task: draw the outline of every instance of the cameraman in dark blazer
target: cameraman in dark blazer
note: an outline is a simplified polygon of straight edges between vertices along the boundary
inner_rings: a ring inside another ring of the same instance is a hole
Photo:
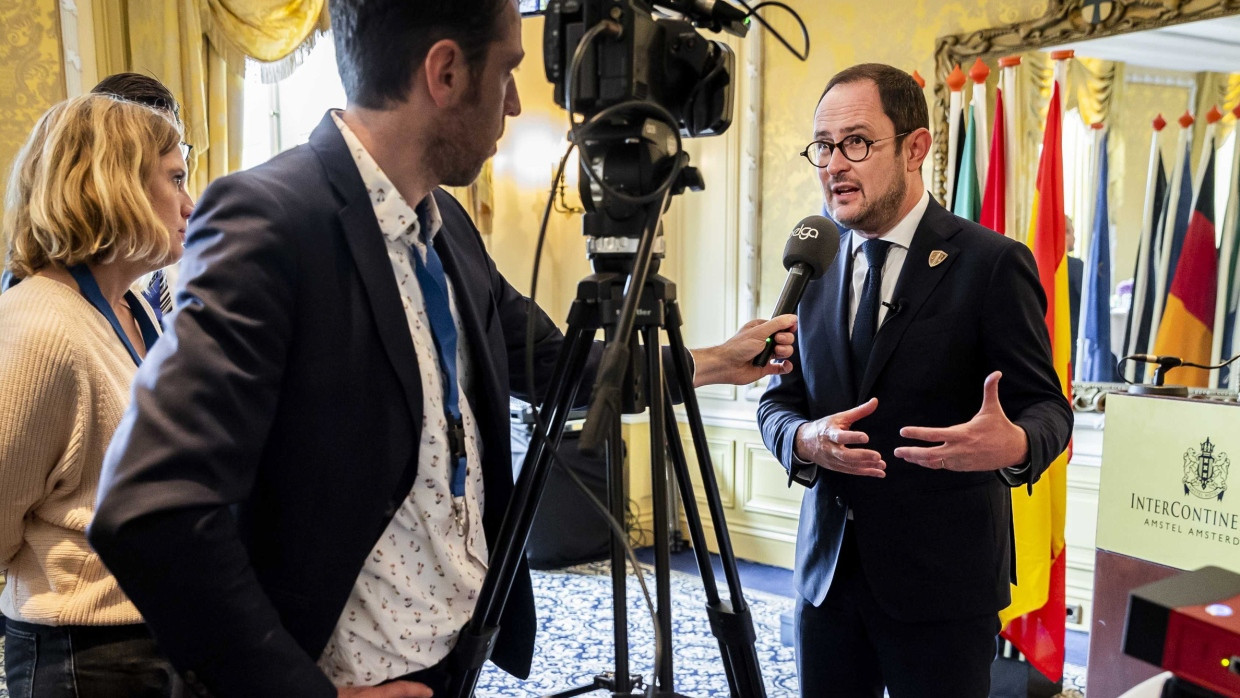
[[[145,617],[161,646],[196,695],[318,698],[440,695],[451,680],[449,654],[472,611],[512,488],[507,401],[531,383],[545,391],[564,338],[550,319],[502,277],[462,207],[439,185],[469,185],[495,150],[506,119],[521,111],[513,74],[523,57],[519,17],[513,0],[332,0],[332,25],[348,106],[326,115],[308,142],[252,170],[221,178],[207,189],[189,226],[181,279],[166,332],[136,377],[134,399],[107,454],[91,541]],[[792,315],[765,323],[751,323],[725,345],[693,352],[696,382],[750,382],[782,368],[748,366],[774,332],[780,357],[790,355]],[[523,564],[514,582],[492,659],[518,677],[529,674],[535,624],[530,578]],[[526,325],[533,315],[533,376],[525,370]]]

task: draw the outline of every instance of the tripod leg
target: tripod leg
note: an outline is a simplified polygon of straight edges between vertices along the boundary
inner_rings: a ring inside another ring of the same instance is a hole
[[[673,691],[674,671],[672,659],[672,617],[670,579],[670,542],[672,522],[669,515],[669,474],[666,457],[667,432],[661,427],[666,411],[659,327],[651,324],[643,329],[647,366],[648,404],[650,412],[650,444],[654,517],[654,532],[657,605],[656,618],[661,643],[656,643],[655,652],[656,673],[653,684],[659,692]]]
[[[626,541],[620,539],[613,533],[610,543],[613,605],[615,664],[613,694],[631,694],[634,682],[630,676],[627,610],[627,560],[625,546]],[[620,424],[618,417],[606,426],[606,459],[608,478],[609,509],[617,521],[623,522],[627,504],[627,489],[625,485],[625,471]]]
[[[467,698],[473,695],[483,665],[490,655],[509,592],[524,555],[524,549],[549,470],[551,451],[559,444],[568,413],[579,386],[595,330],[584,323],[570,322],[569,330],[556,365],[555,376],[542,413],[547,429],[546,439],[534,434],[490,557],[489,568],[469,623],[462,632],[450,657],[454,682],[447,695],[458,698]]]
[[[747,607],[737,614],[734,604],[720,599],[696,500],[693,493],[684,451],[679,439],[679,430],[670,406],[670,397],[666,420],[672,461],[683,505],[695,556],[701,576],[706,599],[706,607],[712,630],[718,641],[725,672],[733,698],[764,695],[756,692],[741,693],[739,687],[751,685],[752,679],[744,661],[739,661],[733,646],[753,645],[755,637]]]
[[[684,353],[678,305],[673,299],[667,303],[666,329],[699,465],[701,478],[709,513],[715,530],[719,554],[730,594],[730,604],[720,601],[715,586],[713,568],[706,552],[704,532],[689,480],[686,461],[674,417],[669,411],[666,420],[676,473],[689,526],[708,599],[708,611],[713,631],[719,641],[733,696],[763,698],[766,694],[754,641],[756,637],[750,612],[744,600],[739,576],[706,440],[706,436]]]

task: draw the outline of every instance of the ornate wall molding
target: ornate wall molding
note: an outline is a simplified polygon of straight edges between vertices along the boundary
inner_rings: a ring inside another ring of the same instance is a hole
[[[740,80],[745,101],[740,105],[741,149],[741,172],[739,206],[740,278],[738,305],[742,318],[761,317],[759,292],[761,281],[761,213],[762,180],[761,175],[763,107],[763,35],[758,31],[751,31],[746,40]]]
[[[935,147],[933,155],[935,174],[932,183],[932,193],[942,201],[946,189],[947,135],[947,108],[949,92],[945,79],[957,62],[965,69],[978,58],[992,61],[1002,56],[1088,39],[1093,39],[1225,16],[1240,13],[1240,0],[1117,0],[1111,4],[1111,10],[1095,24],[1087,17],[1095,4],[1082,0],[1050,0],[1045,14],[1039,18],[972,32],[941,37],[936,41],[933,132]]]

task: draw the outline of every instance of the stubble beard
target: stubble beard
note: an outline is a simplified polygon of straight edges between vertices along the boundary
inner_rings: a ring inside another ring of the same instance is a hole
[[[832,215],[837,223],[851,230],[870,232],[881,230],[895,223],[902,203],[906,195],[908,186],[903,176],[897,176],[896,180],[877,198],[871,201],[866,201],[857,214],[848,218],[841,218],[832,210]]]
[[[433,137],[427,152],[428,164],[437,173],[440,183],[445,186],[462,187],[472,184],[478,177],[487,158],[487,154],[481,151],[479,140],[486,137],[468,133],[468,128],[459,128],[448,134],[438,134]]]
[[[428,165],[437,173],[441,184],[453,187],[467,187],[477,180],[495,142],[486,140],[492,136],[485,135],[479,127],[481,103],[479,85],[476,78],[473,83],[473,89],[466,97],[463,105],[432,133],[427,153]]]

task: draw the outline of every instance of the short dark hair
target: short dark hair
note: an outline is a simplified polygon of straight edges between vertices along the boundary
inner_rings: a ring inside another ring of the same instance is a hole
[[[338,70],[349,102],[365,108],[381,109],[394,102],[403,102],[407,96],[412,77],[432,46],[441,39],[452,39],[460,45],[471,71],[476,74],[481,69],[491,44],[499,39],[503,28],[499,20],[506,5],[512,4],[513,0],[332,0],[329,4]]]
[[[910,132],[920,128],[929,128],[928,108],[922,88],[907,72],[885,64],[867,63],[853,66],[834,75],[827,84],[818,102],[836,85],[868,81],[876,84],[884,113],[893,123],[897,134]],[[895,139],[898,145],[904,137]]]
[[[106,94],[167,112],[180,122],[179,105],[168,88],[157,79],[140,73],[124,72],[108,76],[101,80],[90,92],[97,94]]]

